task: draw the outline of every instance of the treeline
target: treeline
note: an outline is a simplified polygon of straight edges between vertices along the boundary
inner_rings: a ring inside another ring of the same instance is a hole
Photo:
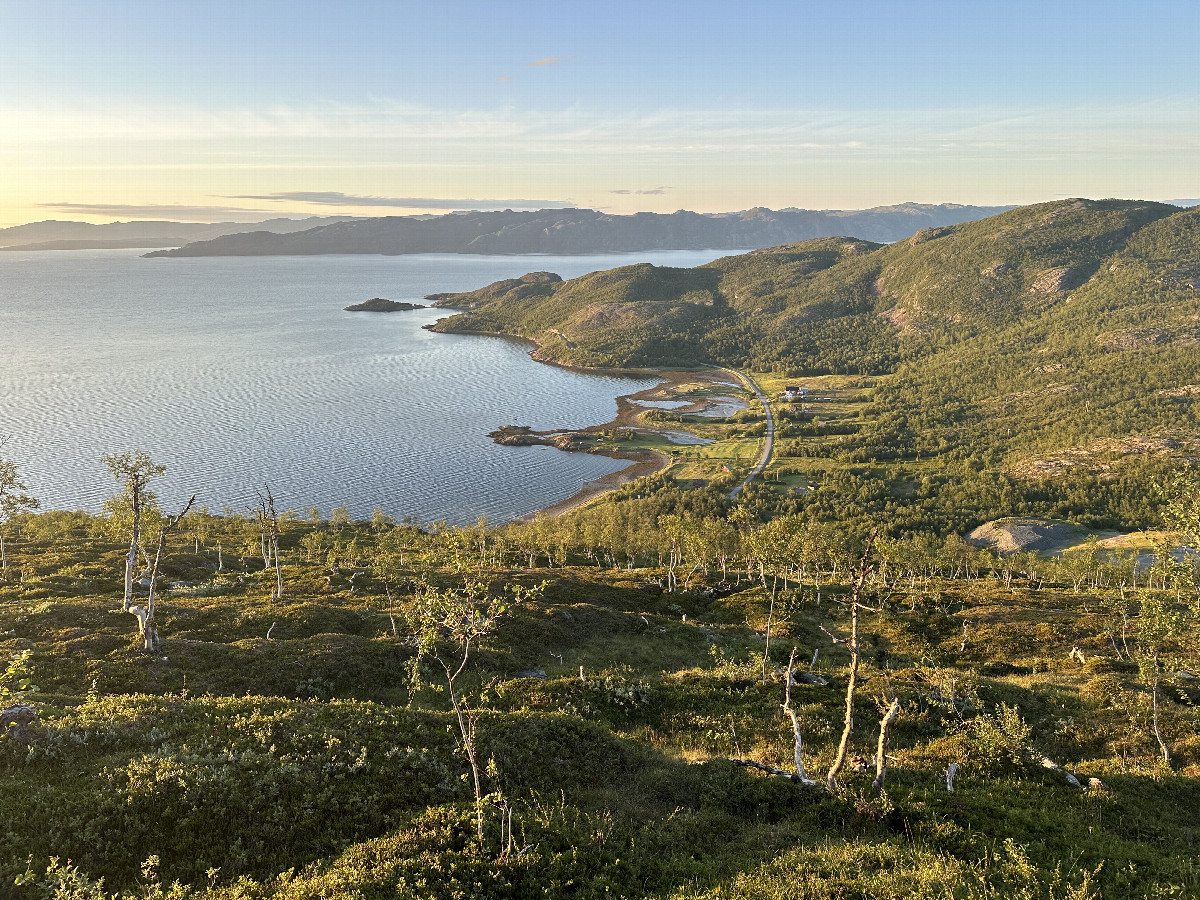
[[[216,577],[232,580],[273,575],[278,561],[286,586],[293,570],[305,570],[303,589],[379,590],[388,595],[414,571],[450,570],[459,572],[583,568],[602,570],[661,570],[668,591],[718,579],[731,586],[775,576],[787,585],[836,583],[857,561],[870,534],[886,577],[964,579],[1021,577],[1035,584],[1107,589],[1121,584],[1131,589],[1154,582],[1165,588],[1189,590],[1198,574],[1164,543],[1148,568],[1135,552],[1107,552],[1094,539],[1078,551],[1048,559],[1031,552],[1004,554],[965,541],[960,535],[877,528],[866,531],[804,514],[781,514],[764,522],[756,519],[749,505],[725,509],[690,499],[692,503],[670,503],[652,494],[585,508],[570,516],[538,517],[526,524],[489,525],[486,520],[465,526],[394,520],[378,510],[370,520],[354,521],[340,508],[329,518],[283,511],[275,523],[256,512],[215,514],[204,508],[190,514],[171,537],[170,556],[159,575],[169,581],[181,570],[203,562]],[[76,586],[61,575],[60,545],[113,548],[128,538],[129,520],[116,511],[101,517],[75,511],[23,512],[9,526],[10,579],[56,591]],[[149,572],[166,518],[152,501],[147,504],[137,546],[139,562],[135,591],[148,592]],[[81,583],[94,584],[96,573],[81,573]],[[53,580],[43,581],[42,570],[59,571]],[[277,547],[272,547],[272,528],[277,528]]]

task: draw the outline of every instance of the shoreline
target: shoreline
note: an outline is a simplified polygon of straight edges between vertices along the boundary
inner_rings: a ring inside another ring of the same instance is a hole
[[[579,450],[568,449],[564,452],[584,452],[616,459],[629,460],[632,464],[616,472],[585,482],[575,494],[558,502],[512,519],[509,524],[528,524],[539,516],[557,517],[583,506],[597,498],[637,479],[658,473],[670,467],[675,462],[669,454],[654,450],[645,450],[634,452]],[[609,422],[580,428],[533,433],[539,436],[552,435],[588,435],[618,428],[660,433],[670,430],[648,427],[639,421],[639,416],[653,408],[637,405],[636,400],[664,399],[652,395],[668,393],[671,389],[689,383],[727,384],[733,386],[734,382],[721,377],[728,370],[713,368],[698,370],[620,370],[628,373],[653,374],[663,381],[647,389],[616,397],[617,413]],[[601,369],[578,369],[593,374],[613,371]],[[538,442],[553,445],[550,441]],[[704,406],[702,401],[694,406]]]
[[[511,519],[507,524],[529,524],[539,516],[557,517],[579,508],[637,479],[659,473],[670,467],[675,462],[669,454],[654,450],[627,452],[610,450],[600,451],[556,446],[547,436],[587,436],[618,428],[626,428],[646,432],[666,433],[669,429],[649,427],[639,421],[639,416],[653,407],[638,406],[636,401],[664,399],[672,389],[688,383],[722,384],[744,390],[745,386],[740,375],[732,370],[717,366],[701,368],[607,368],[573,365],[539,357],[543,344],[533,338],[503,333],[469,330],[440,331],[435,328],[444,318],[422,327],[435,333],[501,338],[530,346],[529,357],[535,362],[582,374],[624,377],[654,377],[662,380],[651,387],[616,397],[617,411],[613,419],[607,422],[575,429],[561,429],[526,433],[536,438],[532,443],[554,446],[565,452],[580,452],[606,456],[613,459],[628,460],[631,464],[619,470],[585,482],[575,494],[557,502]],[[434,306],[429,308],[452,310],[456,308]],[[703,409],[703,401],[693,404]]]
[[[726,369],[679,370],[620,370],[629,374],[652,375],[663,380],[649,388],[616,397],[617,411],[613,419],[604,423],[579,428],[529,433],[543,439],[536,442],[556,447],[546,436],[588,436],[620,428],[664,434],[673,429],[646,426],[639,417],[654,408],[640,405],[636,401],[664,399],[672,389],[690,383],[737,386],[734,381],[728,380]],[[576,449],[557,447],[565,452],[580,452],[606,456],[613,459],[628,460],[631,464],[619,470],[585,482],[575,494],[558,502],[512,519],[509,524],[527,524],[539,516],[557,517],[581,507],[600,497],[640,478],[656,474],[669,468],[675,461],[671,455],[657,450],[633,451]],[[613,371],[601,369],[583,369],[572,367],[579,371],[594,374]],[[699,401],[692,406],[704,408],[704,401]]]

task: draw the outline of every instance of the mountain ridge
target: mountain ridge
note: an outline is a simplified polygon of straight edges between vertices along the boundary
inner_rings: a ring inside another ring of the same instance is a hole
[[[461,212],[434,217],[378,217],[331,224],[287,235],[253,232],[195,242],[177,249],[150,253],[146,257],[269,255],[456,253],[511,255],[532,253],[567,254],[634,252],[649,250],[744,250],[851,232],[881,243],[902,239],[921,229],[977,219],[1011,207],[979,207],[950,204],[933,205],[911,203],[865,210],[772,210],[757,208],[731,213],[704,214],[683,210],[668,214],[640,212],[628,216],[587,209],[557,209],[522,212],[505,211]]]
[[[853,376],[872,396],[866,421],[852,423],[854,459],[876,465],[897,461],[918,470],[924,458],[1020,478],[1115,479],[1130,466],[1152,466],[1165,457],[1200,460],[1200,210],[1139,201],[1067,200],[1013,210],[984,220],[921,232],[906,241],[886,245],[845,237],[827,238],[726,257],[690,270],[638,264],[560,281],[545,273],[460,294],[438,295],[434,306],[459,312],[430,326],[438,332],[502,334],[532,341],[539,361],[579,367],[644,369],[714,365],[761,373],[795,384],[828,376]],[[810,455],[813,446],[784,440],[777,453]]]
[[[120,221],[100,224],[62,220],[45,220],[0,229],[0,249],[22,250],[145,248],[180,246],[191,241],[204,240],[252,230],[266,231],[275,233],[312,228],[317,224],[328,224],[353,218],[344,216],[311,216],[299,218],[277,217],[251,223],[222,222],[216,223],[177,222],[168,220]]]

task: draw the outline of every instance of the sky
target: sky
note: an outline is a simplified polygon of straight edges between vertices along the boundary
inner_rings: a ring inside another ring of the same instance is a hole
[[[0,226],[45,219],[251,221],[282,215],[396,215],[457,209],[580,206],[616,212],[729,211],[758,206],[855,209],[910,201],[992,205],[1030,203],[1072,196],[1167,200],[1200,197],[1200,79],[1190,44],[1200,29],[1200,4],[1194,0],[943,2],[654,2],[390,0],[129,2],[113,0],[0,0]]]

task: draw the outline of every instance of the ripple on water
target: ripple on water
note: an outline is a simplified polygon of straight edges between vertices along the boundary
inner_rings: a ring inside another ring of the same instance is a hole
[[[343,313],[341,307],[373,295],[412,300],[437,290],[463,290],[535,269],[550,269],[566,277],[633,261],[627,257],[346,257],[144,260],[131,251],[75,251],[50,254],[0,253],[0,454],[17,462],[25,480],[46,508],[97,509],[115,487],[99,460],[104,453],[143,448],[170,469],[158,488],[165,504],[174,504],[193,491],[210,507],[244,509],[254,503],[254,489],[267,483],[285,507],[317,506],[324,513],[346,501],[353,515],[366,517],[377,504],[392,515],[465,522],[482,515],[501,521],[571,496],[585,482],[625,466],[621,461],[541,447],[501,448],[485,436],[498,425],[518,420],[538,428],[571,428],[607,421],[615,412],[615,396],[649,388],[655,380],[588,375],[536,364],[517,343],[473,336],[435,335],[420,328],[440,315],[430,309],[381,317]],[[710,255],[673,253],[643,257],[663,264],[696,265]]]

